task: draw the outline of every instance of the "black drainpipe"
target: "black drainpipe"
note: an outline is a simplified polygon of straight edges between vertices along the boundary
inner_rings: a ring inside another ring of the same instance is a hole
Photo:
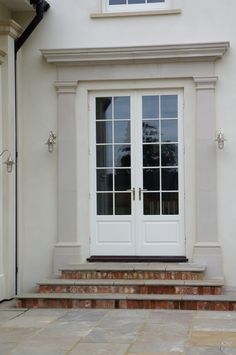
[[[44,16],[44,14],[50,7],[50,5],[44,0],[30,0],[30,4],[34,7],[36,11],[36,15],[35,16],[31,22],[18,39],[16,39],[15,44],[15,53],[19,52],[18,51],[29,37],[38,25],[42,20]]]
[[[17,118],[17,53],[39,24],[44,17],[45,12],[47,12],[50,7],[49,3],[45,0],[30,0],[30,4],[35,8],[36,14],[34,18],[23,32],[19,38],[15,40],[15,133],[15,148],[16,146],[15,159],[16,162],[15,167],[15,197],[16,200],[15,215],[16,230],[15,245],[16,245],[15,250],[16,269],[15,288],[15,292],[17,295],[18,287],[18,207],[18,185],[17,180],[18,170],[17,166],[18,154],[18,137],[17,130],[18,132]]]

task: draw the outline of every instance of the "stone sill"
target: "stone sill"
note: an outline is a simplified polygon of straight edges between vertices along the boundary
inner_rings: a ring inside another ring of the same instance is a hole
[[[131,17],[150,16],[172,15],[182,14],[181,13],[181,9],[170,9],[168,10],[146,11],[126,12],[119,12],[99,13],[94,13],[90,15],[90,18],[93,19],[101,19],[112,18]]]

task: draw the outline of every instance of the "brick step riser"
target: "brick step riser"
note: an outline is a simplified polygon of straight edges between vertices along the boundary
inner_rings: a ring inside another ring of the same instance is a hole
[[[134,271],[130,272],[124,271],[110,271],[106,272],[102,271],[95,271],[91,272],[85,271],[62,271],[61,276],[62,279],[109,279],[140,280],[155,280],[153,279],[160,280],[203,280],[204,276],[202,272],[184,272],[174,271],[170,272],[166,271],[167,272],[151,271]]]
[[[147,300],[82,300],[60,299],[61,300],[52,299],[48,300],[44,299],[32,299],[22,300],[18,299],[17,302],[17,307],[22,308],[64,308],[68,309],[72,308],[77,309],[82,308],[93,309],[91,308],[104,309],[164,309],[187,310],[200,310],[223,311],[236,311],[236,302],[222,301],[223,302],[213,301],[169,301]]]
[[[162,286],[148,286],[146,285],[142,286],[138,285],[132,286],[87,286],[76,286],[46,285],[39,285],[39,293],[83,293],[105,293],[114,294],[112,293],[121,294],[166,294],[189,295],[222,295],[222,288],[218,286]]]

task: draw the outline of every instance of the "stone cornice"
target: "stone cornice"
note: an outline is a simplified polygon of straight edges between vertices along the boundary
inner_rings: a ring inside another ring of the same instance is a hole
[[[0,35],[8,35],[14,39],[16,39],[19,37],[23,30],[22,30],[21,26],[17,24],[14,20],[3,20],[5,21],[0,21]]]
[[[4,58],[6,54],[3,50],[0,49],[0,64],[2,64],[4,60]]]
[[[200,43],[186,44],[164,45],[152,46],[118,47],[94,48],[66,49],[47,49],[41,50],[42,54],[49,63],[53,63],[60,66],[71,65],[89,65],[122,64],[151,63],[183,62],[201,62],[205,61],[209,62],[213,62],[223,57],[223,56],[231,44],[228,42],[219,42],[215,43]]]

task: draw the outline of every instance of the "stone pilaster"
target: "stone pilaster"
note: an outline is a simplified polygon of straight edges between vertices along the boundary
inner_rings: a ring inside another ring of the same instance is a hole
[[[0,62],[1,66],[0,73],[0,112],[0,152],[4,149],[8,149],[12,154],[14,161],[15,145],[15,61],[14,40],[20,36],[22,29],[15,21],[11,20],[0,21]],[[15,238],[16,233],[15,214],[16,198],[15,184],[16,170],[14,165],[12,174],[6,173],[6,167],[1,164],[7,158],[4,156],[0,162],[1,166],[0,179],[1,183],[0,192],[1,199],[0,204],[1,219],[0,224],[0,249],[2,253],[0,256],[0,263],[5,260],[0,268],[0,299],[14,297],[15,293],[15,281],[16,276],[15,271],[16,267],[15,262],[15,253],[16,249]]]
[[[63,81],[57,81],[55,84],[58,96],[58,131],[57,135],[58,155],[58,239],[55,247],[54,260],[54,272],[58,273],[58,269],[70,263],[75,263],[79,262],[80,254],[80,244],[78,243],[77,212],[77,153],[76,104],[76,90],[78,85],[76,81],[71,81],[67,82]]]
[[[217,81],[217,77],[198,77],[194,79],[196,87],[196,179],[197,223],[197,239],[194,248],[194,261],[207,264],[207,276],[212,277],[222,276],[222,264],[221,247],[218,241],[217,220],[217,174],[216,143],[214,142],[216,134],[215,111],[215,86]]]

